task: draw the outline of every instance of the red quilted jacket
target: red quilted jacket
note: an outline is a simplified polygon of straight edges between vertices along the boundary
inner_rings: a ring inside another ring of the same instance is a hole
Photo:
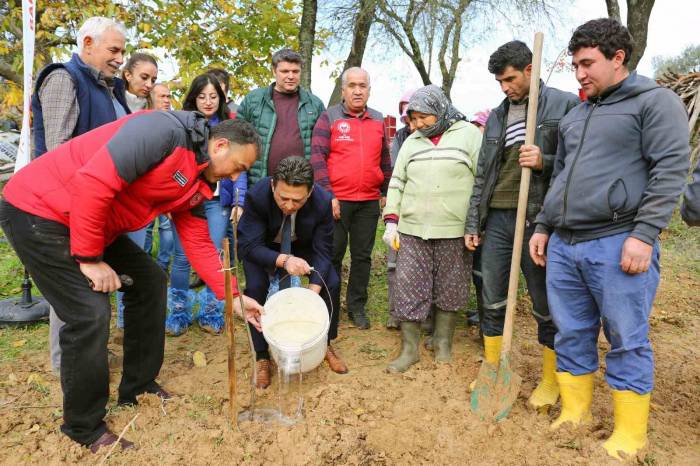
[[[152,111],[133,114],[74,138],[30,163],[15,174],[3,190],[3,197],[14,206],[29,213],[64,224],[70,228],[71,255],[79,262],[97,262],[101,260],[104,249],[122,234],[143,228],[160,214],[170,213],[186,254],[195,270],[221,300],[224,295],[224,282],[217,249],[210,238],[206,220],[199,206],[204,200],[213,198],[213,189],[200,174],[210,164],[207,152],[208,127],[202,116],[191,112],[168,112]]]

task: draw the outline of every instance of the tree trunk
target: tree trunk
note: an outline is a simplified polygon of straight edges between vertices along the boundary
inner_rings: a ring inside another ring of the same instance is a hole
[[[360,0],[357,14],[355,20],[355,25],[353,31],[353,38],[351,48],[343,68],[343,72],[352,67],[357,67],[361,66],[365,49],[369,35],[370,29],[374,20],[375,14],[376,0]],[[341,81],[342,73],[336,79],[335,86],[329,101],[328,106],[334,105],[341,102]]]
[[[606,0],[606,4],[609,17],[618,21],[618,22],[622,22],[621,18],[619,5],[618,0]]]
[[[303,0],[303,9],[299,34],[299,42],[300,52],[304,60],[304,64],[302,68],[301,79],[301,86],[306,89],[311,89],[312,62],[315,37],[315,31],[317,12],[317,0]]]
[[[655,0],[627,0],[627,27],[633,39],[634,48],[627,66],[630,71],[635,70],[645,51],[647,44],[648,25],[651,13]]]

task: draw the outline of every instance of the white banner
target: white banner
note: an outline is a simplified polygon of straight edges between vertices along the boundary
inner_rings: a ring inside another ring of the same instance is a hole
[[[23,40],[24,74],[23,93],[24,97],[23,106],[23,118],[19,146],[15,166],[15,173],[31,161],[30,127],[30,119],[31,99],[33,87],[33,74],[35,39],[35,0],[22,0],[23,18]]]

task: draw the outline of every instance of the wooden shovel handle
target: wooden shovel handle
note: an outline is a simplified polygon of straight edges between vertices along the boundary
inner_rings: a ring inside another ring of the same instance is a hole
[[[510,271],[506,311],[503,334],[501,357],[505,356],[510,351],[512,339],[514,317],[517,300],[518,286],[527,207],[528,196],[531,174],[531,168],[523,167],[522,169],[517,210],[515,234]],[[525,145],[534,145],[538,104],[543,37],[543,32],[537,32],[535,35],[526,125]]]

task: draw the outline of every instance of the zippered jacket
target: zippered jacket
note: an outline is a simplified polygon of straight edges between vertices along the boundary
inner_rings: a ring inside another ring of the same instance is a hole
[[[417,131],[409,136],[401,147],[390,182],[386,205],[383,212],[384,218],[398,218],[398,232],[419,237],[424,240],[458,238],[464,235],[469,196],[471,196],[482,137],[480,131],[473,124],[459,120],[443,133],[437,145]]]
[[[272,96],[274,83],[267,87],[255,89],[245,96],[236,113],[236,117],[249,122],[257,129],[262,141],[261,154],[248,172],[248,186],[252,187],[258,180],[272,174],[267,172],[269,150],[271,141],[276,127],[277,117]],[[308,160],[311,154],[311,139],[314,126],[319,117],[326,108],[319,98],[303,88],[299,88],[298,124],[304,148],[304,157]]]
[[[564,240],[572,244],[630,231],[631,236],[652,245],[662,229],[666,227],[684,187],[689,164],[689,136],[686,110],[678,96],[670,90],[659,86],[652,80],[632,72],[625,80],[607,91],[598,99],[591,99],[582,103],[566,115],[560,123],[558,151],[554,165],[552,184],[545,198],[543,209],[536,219],[537,231],[543,232],[555,229]]]
[[[542,82],[540,86],[536,124],[535,145],[539,147],[543,157],[543,167],[541,171],[533,170],[529,190],[526,218],[532,223],[540,210],[549,184],[557,148],[559,122],[570,110],[580,103],[579,98],[573,94],[545,86]],[[466,234],[480,234],[485,225],[493,192],[500,172],[505,142],[509,102],[507,98],[491,112],[485,126],[483,142],[467,219]]]
[[[340,201],[366,201],[377,200],[386,195],[392,171],[392,167],[383,115],[378,111],[368,108],[359,116],[352,115],[346,111],[342,103],[331,107],[321,115],[313,131],[311,163],[314,169],[315,181]]]
[[[177,111],[173,112],[147,111],[133,114],[78,136],[43,155],[18,171],[5,186],[3,196],[12,205],[28,213],[61,223],[69,228],[71,254],[77,262],[100,262],[104,249],[120,235],[143,228],[160,214],[170,213],[186,254],[196,271],[221,300],[224,296],[224,282],[220,267],[219,254],[210,237],[202,202],[213,197],[213,187],[200,175],[210,162],[207,152],[208,126],[203,116],[193,112]]]

